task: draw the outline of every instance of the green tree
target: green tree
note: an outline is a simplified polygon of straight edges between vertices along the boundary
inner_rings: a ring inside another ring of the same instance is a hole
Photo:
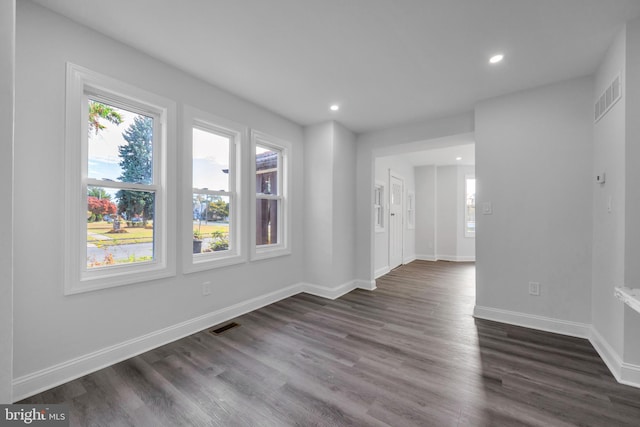
[[[213,219],[223,220],[229,216],[229,203],[228,203],[221,199],[219,199],[214,201],[209,204],[209,209],[212,214]]]
[[[107,193],[105,189],[101,187],[91,187],[88,191],[88,196],[95,197],[98,199],[102,199],[111,200],[111,194]]]
[[[89,133],[95,132],[96,136],[100,130],[107,128],[101,121],[103,119],[114,124],[118,125],[122,123],[123,119],[120,113],[114,110],[114,108],[95,101],[89,101],[89,112],[88,127]]]
[[[143,116],[136,116],[133,123],[123,132],[123,138],[128,142],[119,147],[120,166],[123,172],[119,179],[124,182],[148,184],[152,182],[153,162],[152,157],[153,119]],[[128,190],[120,190],[115,194],[118,201],[118,212],[126,214],[126,218],[130,219],[137,215],[141,215],[144,220],[153,219],[154,193]]]

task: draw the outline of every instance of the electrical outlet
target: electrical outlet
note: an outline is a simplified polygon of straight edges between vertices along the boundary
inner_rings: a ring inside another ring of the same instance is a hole
[[[205,296],[211,295],[212,291],[211,287],[211,283],[210,281],[206,281],[202,283],[202,295]]]
[[[540,283],[538,282],[529,282],[529,294],[533,296],[539,296],[540,294]]]

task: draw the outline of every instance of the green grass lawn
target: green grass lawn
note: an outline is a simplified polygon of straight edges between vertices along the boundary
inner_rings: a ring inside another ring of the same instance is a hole
[[[105,221],[101,221],[87,224],[87,242],[95,245],[99,247],[138,243],[149,243],[153,241],[153,229],[149,228],[135,227],[128,227],[124,221],[121,222],[121,230],[125,230],[127,233],[108,233],[113,230],[113,225]],[[214,224],[210,223],[205,225],[204,221],[201,225],[194,221],[193,231],[199,230],[202,234],[204,238],[211,237],[211,233],[215,231],[220,231],[226,234],[228,231],[228,225]],[[104,240],[93,235],[108,237],[108,239]],[[151,221],[146,224],[152,225]]]
[[[211,233],[215,231],[220,231],[227,235],[229,229],[228,225],[214,224],[205,224],[204,222],[200,225],[194,220],[193,231],[195,232],[199,230],[203,237],[211,237]]]
[[[88,234],[87,239],[88,243],[94,244],[98,247],[111,246],[124,244],[141,243],[148,243],[153,241],[153,229],[148,229],[141,227],[128,227],[124,221],[121,222],[121,230],[127,231],[122,233],[108,233],[114,229],[112,224],[104,221],[87,224],[87,230]],[[100,238],[88,233],[109,238],[105,240]],[[152,226],[152,221],[147,224]]]

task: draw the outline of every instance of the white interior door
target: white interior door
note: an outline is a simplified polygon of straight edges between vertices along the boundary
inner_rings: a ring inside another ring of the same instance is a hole
[[[390,185],[389,234],[389,265],[390,269],[395,268],[402,264],[403,258],[403,180],[390,174]]]

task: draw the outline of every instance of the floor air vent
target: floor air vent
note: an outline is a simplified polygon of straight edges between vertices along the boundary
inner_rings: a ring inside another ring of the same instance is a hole
[[[235,322],[230,322],[232,323],[227,324],[215,329],[210,330],[209,332],[215,335],[219,335],[229,330],[237,327],[241,325]]]
[[[614,78],[612,83],[607,87],[596,102],[594,106],[594,122],[598,122],[611,108],[621,97],[622,90],[621,89],[621,85],[620,74]]]

